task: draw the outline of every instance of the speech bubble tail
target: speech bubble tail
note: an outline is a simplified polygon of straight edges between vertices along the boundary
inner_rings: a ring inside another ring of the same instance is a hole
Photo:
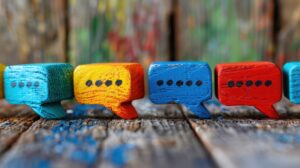
[[[256,108],[267,116],[274,119],[278,119],[279,117],[278,113],[277,112],[273,106],[271,105],[264,105],[262,106],[255,106]]]
[[[57,103],[53,103],[39,104],[29,105],[37,114],[44,118],[49,119],[58,119],[62,118],[67,114],[61,105],[62,104],[55,102]]]
[[[138,117],[138,115],[135,109],[132,105],[131,102],[126,102],[119,105],[120,106],[112,107],[112,111],[118,116],[124,119],[134,119]]]
[[[209,119],[211,118],[211,114],[210,113],[203,104],[193,105],[187,105],[185,104],[188,109],[193,113],[199,117],[203,119]]]

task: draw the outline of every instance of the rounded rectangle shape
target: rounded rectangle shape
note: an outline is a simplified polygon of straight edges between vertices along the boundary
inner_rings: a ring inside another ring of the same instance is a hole
[[[1,64],[0,65],[0,99],[4,97],[4,93],[3,89],[4,91],[4,86],[3,81],[4,83],[3,79],[3,75],[5,67],[5,65]]]
[[[6,67],[4,73],[4,89],[5,97],[8,102],[12,104],[25,104],[29,106],[35,110],[39,115],[45,118],[61,118],[66,114],[60,104],[60,100],[68,99],[73,97],[73,68],[70,64],[62,63],[45,63],[43,64],[35,64],[15,65]]]
[[[12,104],[21,104],[34,103],[41,104],[47,100],[48,96],[48,81],[46,69],[41,66],[21,65],[16,65],[14,66],[10,66],[6,67],[5,71],[4,76],[5,81],[4,82],[5,96],[7,101]]]
[[[286,63],[283,67],[284,85],[284,94],[290,101],[291,102],[295,104],[300,104],[300,66],[300,62],[288,62],[290,63]]]
[[[191,111],[197,115],[202,118],[209,118],[210,116],[208,111],[203,107],[202,102],[207,100],[212,97],[212,82],[211,71],[209,65],[205,62],[157,62],[151,64],[148,73],[149,97],[152,102],[158,104],[164,104],[174,102],[183,104],[187,106]]]
[[[138,116],[134,108],[131,104],[131,101],[137,99],[144,97],[144,73],[143,69],[141,65],[137,63],[100,63],[98,64],[90,64],[77,66],[74,72],[74,91],[76,100],[80,103],[87,104],[99,104],[109,108],[119,116],[126,119],[135,118]]]
[[[274,64],[270,62],[246,62],[242,63],[232,63],[218,64],[215,69],[215,73],[216,95],[221,103],[231,106],[232,105],[245,105],[254,106],[262,112],[268,116],[272,118],[277,118],[279,117],[273,106],[273,104],[281,100],[282,96],[282,74],[280,68]]]

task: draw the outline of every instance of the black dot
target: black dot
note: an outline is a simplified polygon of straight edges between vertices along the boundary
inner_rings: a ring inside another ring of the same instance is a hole
[[[35,87],[39,87],[39,82],[35,82],[34,85]]]
[[[183,85],[183,81],[182,80],[178,80],[176,83],[177,86],[182,86]]]
[[[24,83],[22,82],[20,82],[19,85],[20,88],[23,88],[24,87]]]
[[[116,80],[115,84],[118,86],[122,85],[122,80]]]
[[[242,81],[237,81],[236,86],[238,87],[242,87],[243,83]]]
[[[90,87],[91,85],[92,87],[93,82],[91,80],[87,80],[86,82],[86,86]]]
[[[196,81],[196,85],[199,86],[203,85],[202,84],[202,82],[203,81],[200,80]]]
[[[228,81],[228,85],[227,83],[228,87],[234,87],[234,81]]]
[[[164,82],[162,80],[158,80],[157,83],[158,87],[159,86],[163,85]]]
[[[11,82],[11,85],[13,88],[16,87],[17,83],[16,85],[16,82]]]
[[[255,84],[257,87],[262,85],[262,81],[261,80],[257,80],[255,83]]]
[[[253,81],[249,80],[247,81],[246,82],[246,86],[249,87],[253,85]]]
[[[170,86],[174,83],[173,82],[172,80],[168,80],[167,83],[168,86]]]
[[[95,84],[98,88],[99,87],[102,85],[102,81],[101,80],[97,80]]]
[[[265,86],[269,87],[270,86],[272,85],[272,81],[271,80],[267,80],[266,82],[265,80]]]
[[[32,85],[32,82],[27,82],[27,85],[26,85],[29,89]]]
[[[190,80],[188,80],[186,83],[187,86],[190,86],[194,83]]]
[[[106,86],[108,86],[112,85],[112,81],[111,80],[107,80],[105,83]]]

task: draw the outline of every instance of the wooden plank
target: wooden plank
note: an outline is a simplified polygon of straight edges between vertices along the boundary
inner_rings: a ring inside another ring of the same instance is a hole
[[[129,121],[123,120],[111,120],[87,119],[48,121],[41,119],[36,122],[25,132],[14,146],[1,158],[0,162],[3,167],[16,167],[21,165],[31,167],[43,166],[52,167],[89,167],[97,165],[101,167],[118,167],[122,166],[131,167],[141,166],[146,167],[151,167],[156,166],[160,167],[167,166],[180,167],[184,166],[193,167],[197,167],[200,165],[204,167],[213,167],[214,165],[203,150],[186,121],[182,120],[168,120],[164,119],[160,120],[133,120]]]
[[[282,65],[287,61],[298,61],[300,57],[300,1],[294,0],[279,0],[279,17],[277,21],[280,23],[280,27],[278,36],[277,53],[277,60],[278,64]]]
[[[177,32],[178,36],[178,51],[179,59],[184,60],[201,60],[208,61],[213,68],[216,63],[225,62],[250,61],[264,59],[270,60],[273,54],[272,43],[272,28],[273,6],[272,0],[256,0],[252,1],[242,0],[229,0],[225,1],[219,0],[212,0],[208,1],[204,0],[192,0],[187,3],[185,0],[178,0],[178,24],[177,22],[178,28]]]
[[[290,120],[262,120],[240,119],[230,120],[226,119],[216,120],[208,120],[190,119],[191,124],[200,139],[217,162],[219,166],[224,167],[275,167],[273,168],[281,167],[298,167],[300,162],[298,157],[300,153],[300,128],[300,120],[296,119]]]
[[[148,65],[155,60],[168,59],[168,16],[170,12],[170,0],[161,1],[149,0],[145,0],[141,1],[137,0],[125,0],[121,1],[101,0],[92,0],[88,1],[82,0],[69,0],[70,8],[70,59],[73,64],[79,64],[95,62],[110,62],[114,61],[123,62],[140,62],[144,65]]]
[[[61,167],[65,166],[78,167],[89,167],[95,164],[98,156],[101,152],[101,144],[106,137],[107,121],[94,119],[59,120],[47,120],[41,119],[36,122],[24,133],[22,135],[18,142],[12,148],[9,152],[5,153],[0,162],[3,167],[9,166],[10,167],[17,167],[22,165],[26,165],[26,167]]]
[[[4,152],[12,146],[23,132],[27,130],[38,117],[38,116],[33,113],[28,107],[22,106],[14,106],[8,105],[5,101],[1,100],[0,101],[0,154],[4,153]]]
[[[0,24],[0,62],[11,64],[33,62],[45,62],[66,61],[66,49],[65,8],[65,0],[61,1],[61,0],[48,1],[38,0],[33,1],[27,0],[16,0],[12,1],[8,0],[3,0],[0,4],[0,20],[2,21]]]
[[[154,165],[157,167],[163,167],[171,165],[175,167],[189,166],[190,167],[197,167],[200,165],[204,167],[215,167],[214,163],[206,154],[187,122],[182,119],[140,119],[136,120],[84,119],[52,120],[48,120],[40,119],[33,124],[20,138],[14,146],[0,158],[0,164],[4,167],[16,167],[21,166],[36,167],[40,166],[47,167],[103,167],[118,167],[123,166],[134,167],[138,166],[151,167]]]
[[[108,135],[109,135],[103,145],[103,154],[100,161],[100,167],[200,167],[213,167],[215,166],[196,139],[187,122],[183,120],[152,119],[150,120],[136,120],[132,121],[116,120],[111,121],[108,126]]]

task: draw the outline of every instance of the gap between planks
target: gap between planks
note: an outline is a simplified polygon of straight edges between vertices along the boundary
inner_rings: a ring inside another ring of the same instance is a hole
[[[188,116],[185,111],[182,105],[178,105],[178,107],[182,113],[182,116],[183,114],[185,120],[188,124],[194,135],[204,150],[204,151],[207,155],[211,161],[214,165],[215,167],[224,167],[224,165],[222,166],[217,161],[211,152],[210,148],[197,133],[192,125],[192,123],[191,123],[189,118],[188,117]]]

